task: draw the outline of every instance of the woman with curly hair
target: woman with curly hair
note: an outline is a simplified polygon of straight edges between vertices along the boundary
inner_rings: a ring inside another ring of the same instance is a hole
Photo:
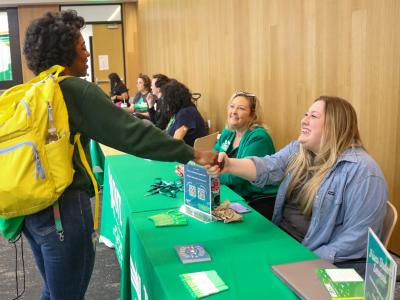
[[[169,121],[167,125],[166,131],[176,139],[184,140],[186,144],[193,146],[195,139],[207,135],[207,131],[205,127],[205,122],[201,115],[192,101],[192,96],[189,90],[185,85],[174,79],[162,86],[161,91],[163,97],[165,109],[163,111],[168,115]]]
[[[173,139],[153,126],[148,125],[112,104],[106,94],[97,86],[80,78],[86,74],[89,54],[80,31],[84,25],[84,19],[77,15],[75,11],[62,11],[55,13],[47,13],[32,23],[27,30],[25,39],[24,52],[29,69],[38,74],[56,64],[66,67],[61,75],[70,75],[59,84],[68,110],[71,135],[77,132],[81,132],[81,142],[86,152],[89,153],[89,140],[93,139],[116,149],[141,157],[165,161],[177,161],[185,163],[192,159],[201,164],[213,163],[216,154],[195,151],[181,141]],[[58,200],[65,239],[61,241],[56,231],[53,211],[50,207],[32,215],[26,216],[23,231],[31,246],[39,270],[44,282],[41,299],[83,299],[90,280],[94,263],[94,249],[92,240],[93,226],[90,198],[93,193],[93,187],[80,159],[76,148],[72,159],[75,171],[73,182]]]

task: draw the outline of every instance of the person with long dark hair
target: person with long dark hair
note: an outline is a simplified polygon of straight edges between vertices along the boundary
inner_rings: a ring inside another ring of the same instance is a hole
[[[213,163],[216,158],[216,154],[196,151],[182,141],[173,139],[150,124],[146,124],[125,111],[113,105],[106,94],[97,86],[78,77],[86,75],[89,54],[80,31],[84,25],[84,19],[70,10],[47,14],[31,23],[27,30],[23,49],[29,69],[38,74],[54,65],[60,65],[65,68],[61,75],[69,75],[59,84],[65,100],[69,116],[70,134],[81,133],[81,142],[86,152],[89,153],[89,140],[93,139],[114,148],[140,157],[164,161],[176,161],[185,163],[192,159],[201,164]],[[60,209],[61,220],[64,231],[64,240],[60,239],[56,231],[54,213],[51,206],[34,214],[25,216],[23,232],[29,242],[44,283],[42,291],[41,299],[84,299],[93,269],[95,253],[92,240],[93,223],[90,198],[93,193],[93,187],[80,157],[76,146],[72,160],[75,172],[73,181],[58,200]]]
[[[165,108],[164,111],[168,114],[169,120],[166,130],[168,134],[172,136],[176,139],[182,139],[189,145],[193,146],[195,139],[207,135],[207,132],[204,120],[192,100],[192,96],[189,89],[185,85],[174,79],[165,84],[161,89],[164,101],[163,104]]]
[[[118,106],[129,106],[128,102],[129,98],[128,90],[126,86],[122,81],[117,73],[110,73],[108,77],[110,82],[110,96],[112,101]]]

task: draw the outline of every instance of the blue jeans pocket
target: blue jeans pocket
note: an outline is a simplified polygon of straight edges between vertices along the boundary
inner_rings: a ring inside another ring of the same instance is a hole
[[[55,232],[55,228],[54,217],[52,206],[51,206],[35,214],[27,216],[25,219],[25,226],[35,235],[37,235],[43,237]]]

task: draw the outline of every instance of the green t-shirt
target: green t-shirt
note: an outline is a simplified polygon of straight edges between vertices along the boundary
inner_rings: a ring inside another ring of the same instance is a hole
[[[135,113],[136,111],[141,112],[147,112],[148,110],[148,106],[147,102],[143,97],[143,95],[141,95],[137,102],[134,103]]]

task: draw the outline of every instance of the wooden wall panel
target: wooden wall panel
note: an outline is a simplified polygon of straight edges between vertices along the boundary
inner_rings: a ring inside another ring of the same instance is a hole
[[[200,0],[196,1],[174,0],[140,0],[138,4],[139,48],[141,70],[150,75],[161,72],[176,78],[187,84],[190,89],[204,94],[199,101],[199,108],[205,119],[210,119],[213,131],[223,129],[226,117],[226,103],[235,89],[256,92],[263,104],[266,120],[278,149],[297,137],[301,115],[318,95],[335,95],[343,97],[352,102],[358,113],[360,130],[367,149],[379,163],[388,181],[390,201],[394,202],[400,212],[400,55],[400,27],[398,23],[400,16],[400,1],[394,0],[221,0]],[[398,224],[390,245],[391,249],[400,254],[400,227]]]
[[[125,57],[126,79],[126,84],[129,89],[130,96],[134,96],[136,93],[136,86],[137,76],[140,71],[139,67],[138,38],[137,15],[137,3],[130,3],[123,3],[123,9],[124,43]]]
[[[108,77],[109,73],[117,73],[123,82],[125,82],[124,72],[123,51],[123,44],[122,25],[118,24],[113,25],[101,24],[93,24],[92,27],[93,32],[92,47],[93,45],[92,54],[94,75],[95,81],[100,80],[98,85],[106,94],[110,94],[110,85]],[[99,70],[99,55],[108,55],[108,70]]]
[[[27,67],[23,53],[23,46],[25,38],[25,33],[27,28],[33,20],[43,16],[47,11],[55,12],[59,11],[59,5],[40,5],[38,6],[24,6],[18,7],[19,34],[20,38],[21,52],[21,58],[23,81],[25,82],[33,78],[34,74]]]

